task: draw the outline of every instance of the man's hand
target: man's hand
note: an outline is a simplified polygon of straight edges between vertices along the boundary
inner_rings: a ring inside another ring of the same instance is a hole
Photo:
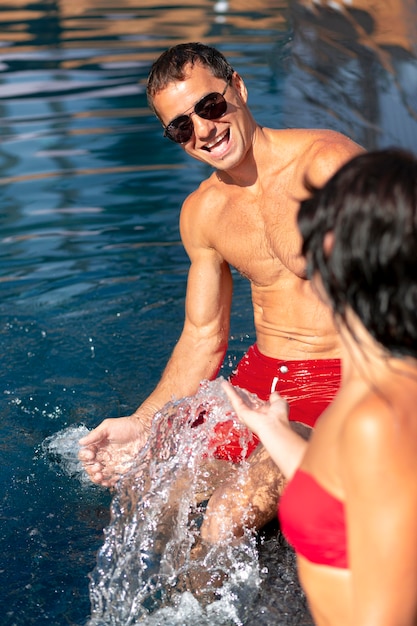
[[[116,484],[121,475],[127,472],[140,449],[144,446],[148,438],[150,429],[149,421],[142,420],[135,415],[125,417],[105,419],[100,425],[79,441],[81,448],[78,456],[91,480],[95,483],[105,487],[111,487]]]

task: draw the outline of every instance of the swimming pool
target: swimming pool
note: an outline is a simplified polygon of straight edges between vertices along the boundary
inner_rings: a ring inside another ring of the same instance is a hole
[[[79,482],[62,454],[45,455],[41,448],[45,439],[69,427],[94,426],[105,417],[129,414],[153,389],[181,329],[188,260],[179,241],[178,210],[184,198],[208,172],[206,166],[190,160],[179,148],[163,138],[159,124],[146,108],[145,83],[152,60],[171,43],[199,39],[222,49],[247,82],[250,104],[257,120],[267,126],[328,127],[343,131],[369,149],[395,144],[417,151],[417,76],[415,15],[409,15],[410,3],[398,3],[396,14],[371,14],[364,8],[334,9],[307,2],[183,0],[179,3],[86,0],[82,2],[54,1],[1,3],[0,56],[0,187],[1,201],[0,332],[3,361],[0,428],[2,496],[0,530],[2,584],[0,598],[3,625],[84,624],[89,616],[88,574],[92,571],[109,517],[110,494]],[[306,624],[310,621],[297,587],[292,554],[277,547],[275,536],[265,536],[262,564],[270,570],[246,623]],[[223,372],[225,376],[253,339],[252,313],[247,284],[237,274],[231,338]]]

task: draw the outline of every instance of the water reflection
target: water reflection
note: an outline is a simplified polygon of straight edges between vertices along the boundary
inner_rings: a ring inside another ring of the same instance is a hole
[[[298,126],[301,119],[303,126],[330,127],[348,134],[369,150],[398,144],[413,151],[417,151],[417,43],[417,3],[409,0],[392,0],[385,3],[371,3],[364,0],[318,2],[304,1],[290,3],[294,36],[285,90],[285,121],[288,126]]]
[[[14,2],[12,7],[6,0],[1,0],[0,5],[3,9],[2,20],[9,28],[9,32],[2,35],[3,42],[19,43],[21,48],[26,44],[35,44],[39,55],[39,46],[57,45],[61,49],[75,49],[83,42],[89,49],[103,48],[102,57],[97,49],[89,62],[103,63],[107,60],[111,62],[151,59],[151,53],[145,49],[150,44],[166,47],[168,41],[178,38],[184,41],[216,36],[213,29],[221,36],[221,27],[225,25],[238,31],[251,29],[258,32],[262,29],[280,29],[285,21],[283,14],[287,7],[287,0],[256,0],[249,2],[242,0],[219,1],[205,0],[184,0],[180,3],[168,2],[158,5],[152,0],[142,0],[139,7],[135,0],[122,0],[115,5],[102,5],[93,0],[81,0],[76,3],[66,0],[46,0],[39,5],[26,1]],[[136,49],[131,57],[128,53],[129,48],[138,48],[138,43],[143,52]],[[110,49],[116,40],[119,44],[112,54]],[[75,67],[73,61],[62,66]],[[96,46],[94,41],[101,42],[102,46]]]
[[[331,127],[345,132],[369,148],[395,143],[417,149],[416,0],[378,2],[325,0],[187,0],[159,3],[149,0],[64,0],[58,1],[0,0],[0,185],[2,229],[0,245],[0,332],[3,367],[1,371],[0,480],[3,495],[0,522],[1,571],[8,573],[3,582],[0,609],[5,626],[85,624],[90,611],[87,574],[94,568],[97,551],[103,542],[102,528],[108,523],[109,494],[87,491],[41,464],[33,451],[48,437],[69,426],[92,426],[108,415],[128,414],[153,388],[181,330],[188,260],[178,238],[178,212],[183,200],[208,173],[204,165],[190,160],[180,149],[162,138],[160,125],[147,108],[144,85],[152,62],[168,45],[198,38],[223,50],[245,79],[256,120],[267,126]],[[259,545],[261,585],[245,625],[310,623],[297,583],[292,552],[277,544],[275,528]],[[252,342],[252,312],[247,285],[236,276],[231,335],[224,375]]]

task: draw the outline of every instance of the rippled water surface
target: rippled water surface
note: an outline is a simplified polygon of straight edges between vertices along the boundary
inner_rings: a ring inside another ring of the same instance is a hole
[[[365,1],[353,0],[353,7],[283,0],[194,0],[157,4],[148,0],[0,1],[0,288],[1,410],[0,609],[4,626],[85,625],[90,615],[89,581],[109,518],[110,493],[83,482],[73,461],[79,434],[108,416],[129,414],[153,388],[181,330],[188,260],[179,241],[178,214],[182,201],[209,172],[205,165],[191,161],[178,147],[163,138],[159,124],[146,108],[145,83],[152,61],[170,44],[196,39],[216,46],[229,57],[249,88],[249,101],[257,121],[271,127],[328,127],[343,131],[369,149],[396,144],[417,151],[417,9],[414,0],[389,0],[371,14]],[[281,544],[276,529],[268,530],[258,543],[262,583],[252,608],[246,613],[245,624],[306,624],[310,622],[296,580],[292,553]],[[253,339],[252,315],[247,284],[237,276],[230,344],[222,375],[226,375]],[[45,453],[45,441],[64,431],[65,437]]]

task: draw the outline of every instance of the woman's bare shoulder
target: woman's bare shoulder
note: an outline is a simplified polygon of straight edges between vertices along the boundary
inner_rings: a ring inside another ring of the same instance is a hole
[[[341,432],[341,449],[346,458],[354,459],[355,464],[363,464],[376,467],[382,462],[385,467],[406,460],[407,464],[411,460],[417,471],[417,416],[414,408],[417,404],[417,393],[415,386],[409,397],[404,397],[404,393],[398,388],[372,389],[356,404],[345,418]]]

